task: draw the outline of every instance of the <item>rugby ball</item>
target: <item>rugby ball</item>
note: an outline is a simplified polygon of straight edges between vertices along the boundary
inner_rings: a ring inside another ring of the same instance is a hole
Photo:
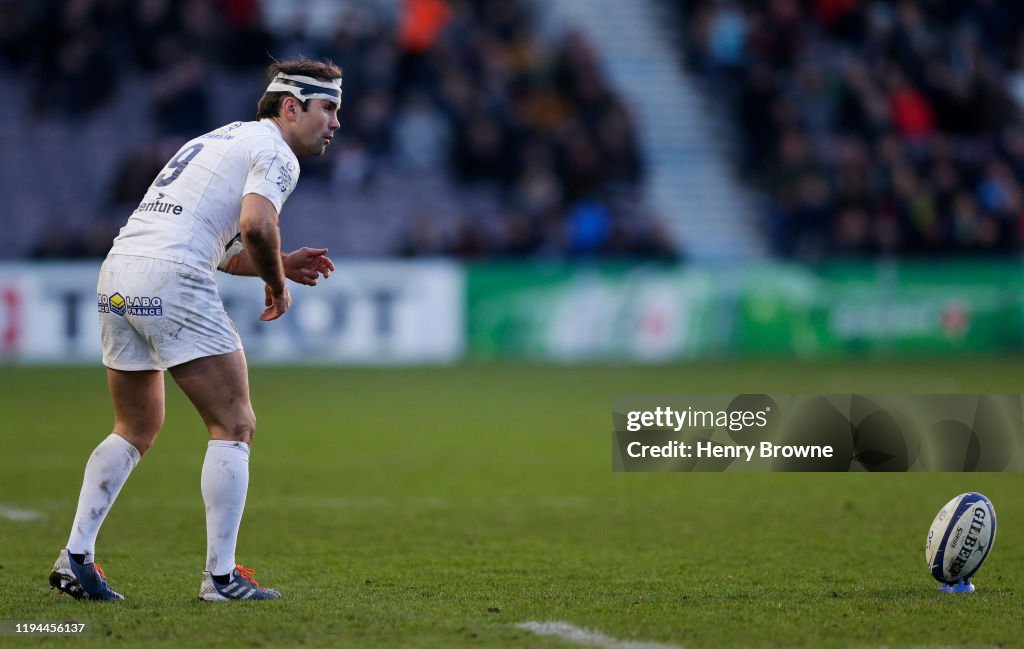
[[[929,530],[925,547],[927,567],[935,579],[946,584],[952,584],[972,576],[981,566],[990,552],[996,536],[996,515],[990,499],[979,493],[970,492],[956,496],[939,511]]]

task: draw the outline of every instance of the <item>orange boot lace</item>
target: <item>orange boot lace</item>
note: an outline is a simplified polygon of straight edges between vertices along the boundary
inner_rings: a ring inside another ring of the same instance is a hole
[[[251,584],[256,587],[262,588],[258,583],[253,577],[255,570],[250,568],[246,568],[241,565],[236,565],[236,569],[238,570],[240,577],[241,577]]]

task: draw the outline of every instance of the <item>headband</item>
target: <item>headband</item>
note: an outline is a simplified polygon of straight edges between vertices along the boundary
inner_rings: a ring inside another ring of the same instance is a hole
[[[291,75],[281,72],[271,81],[265,92],[288,92],[303,102],[309,99],[321,99],[340,104],[341,92],[341,77],[328,81],[324,81],[311,77],[299,75]]]

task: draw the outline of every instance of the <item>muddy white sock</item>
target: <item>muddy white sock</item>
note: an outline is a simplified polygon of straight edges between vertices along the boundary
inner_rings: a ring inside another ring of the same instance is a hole
[[[139,450],[124,438],[112,433],[95,448],[86,465],[75,521],[66,547],[71,553],[84,555],[86,564],[93,561],[96,540],[101,526],[109,510],[131,472],[142,458]]]
[[[210,440],[202,470],[201,487],[206,509],[207,531],[207,549],[206,570],[213,575],[226,575],[235,568],[235,552],[238,533],[247,494],[248,478],[249,446],[243,442]]]

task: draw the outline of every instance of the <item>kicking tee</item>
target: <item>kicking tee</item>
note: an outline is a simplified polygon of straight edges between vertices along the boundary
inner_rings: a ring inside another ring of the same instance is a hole
[[[115,239],[109,254],[138,256],[175,262],[213,274],[228,249],[240,234],[240,210],[243,196],[255,193],[267,198],[280,215],[282,206],[295,187],[299,174],[298,160],[284,140],[277,126],[270,119],[254,122],[235,122],[188,141],[164,167],[149,188],[144,198]]]

